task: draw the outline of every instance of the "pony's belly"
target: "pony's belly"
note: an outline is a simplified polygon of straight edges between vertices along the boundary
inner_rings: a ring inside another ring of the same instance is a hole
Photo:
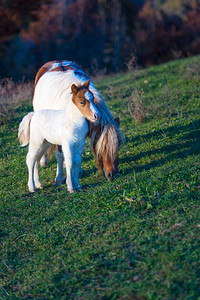
[[[82,124],[78,126],[73,124],[69,121],[65,122],[58,122],[61,121],[56,118],[55,120],[50,118],[49,118],[48,122],[43,122],[43,124],[42,128],[44,138],[50,143],[52,144],[63,145],[61,144],[68,142],[66,143],[72,144],[76,147],[78,145],[82,145],[84,146],[87,133],[88,133],[88,125],[86,119],[85,121],[84,119]]]
[[[61,139],[54,138],[46,136],[45,139],[46,140],[50,143],[54,145],[62,145],[62,143]]]
[[[56,145],[61,145],[62,143],[62,139],[60,135],[60,133],[59,135],[57,131],[56,133],[54,129],[54,133],[50,128],[45,128],[44,126],[43,131],[43,138],[50,143]]]

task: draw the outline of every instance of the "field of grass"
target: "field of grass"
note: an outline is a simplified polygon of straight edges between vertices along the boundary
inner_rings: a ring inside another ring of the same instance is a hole
[[[130,74],[122,74],[95,80],[96,84],[114,115],[120,117],[122,130],[126,144],[120,148],[119,163],[120,172],[113,182],[107,182],[97,170],[88,140],[86,144],[82,166],[84,173],[80,181],[84,190],[70,195],[65,185],[58,187],[53,186],[56,170],[56,162],[54,157],[46,169],[41,169],[41,179],[44,189],[34,194],[28,193],[27,184],[28,174],[25,162],[27,148],[19,149],[17,134],[19,122],[26,113],[32,110],[30,98],[22,107],[17,108],[11,121],[0,125],[0,174],[1,178],[0,195],[0,299],[159,299],[200,299],[200,211],[199,198],[200,185],[199,181],[200,169],[200,56],[183,60],[179,60]],[[139,111],[139,119],[136,113],[137,107]]]

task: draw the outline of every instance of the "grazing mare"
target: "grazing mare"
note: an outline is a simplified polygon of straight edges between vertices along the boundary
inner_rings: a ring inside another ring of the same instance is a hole
[[[67,102],[66,103],[67,96],[70,92],[70,87],[73,83],[79,85],[85,81],[90,79],[90,90],[93,94],[94,98],[94,103],[101,115],[99,122],[95,124],[89,121],[88,124],[89,126],[88,135],[91,139],[91,147],[96,159],[97,165],[101,172],[108,180],[112,179],[118,170],[118,152],[120,145],[123,141],[123,137],[120,131],[118,119],[114,119],[104,100],[89,77],[83,72],[77,64],[69,61],[50,61],[43,65],[36,74],[33,96],[33,105],[34,111],[42,109],[62,109],[66,106]],[[64,180],[63,173],[63,155],[60,147],[59,147],[56,155],[58,163],[57,170],[56,184],[60,184]],[[43,158],[43,164],[45,163]]]
[[[71,193],[76,190],[80,190],[81,186],[79,182],[79,172],[81,164],[81,158],[85,143],[86,136],[89,129],[86,119],[93,123],[98,122],[100,115],[93,102],[94,97],[89,88],[89,79],[81,86],[72,85],[70,99],[68,99],[67,104],[62,110],[40,110],[36,112],[32,112],[24,117],[19,126],[18,136],[22,147],[27,145],[29,142],[29,149],[26,160],[29,172],[28,188],[30,192],[35,192],[37,188],[42,188],[42,186],[39,175],[39,161],[51,144],[55,144],[62,145],[65,161],[67,176],[67,180],[66,180],[68,191]]]

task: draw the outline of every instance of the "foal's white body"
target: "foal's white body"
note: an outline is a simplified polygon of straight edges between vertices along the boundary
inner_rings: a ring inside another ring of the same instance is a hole
[[[81,186],[79,182],[79,171],[81,164],[81,158],[85,143],[86,136],[88,132],[88,125],[86,118],[92,122],[96,122],[99,117],[99,113],[93,103],[93,95],[89,90],[89,79],[84,85],[77,87],[74,83],[71,87],[71,94],[67,99],[65,108],[60,110],[41,110],[30,113],[24,117],[19,126],[19,131],[18,136],[22,146],[26,146],[29,142],[29,149],[26,161],[28,167],[29,173],[28,187],[30,192],[35,192],[35,188],[43,188],[39,176],[39,162],[41,158],[46,152],[50,144],[62,145],[64,156],[59,158],[62,163],[58,164],[57,177],[59,182],[59,174],[63,174],[63,160],[65,159],[67,178],[66,182],[69,192],[74,192],[74,190],[80,190]]]
[[[28,188],[30,192],[34,192],[36,188],[43,188],[39,176],[39,162],[41,157],[46,151],[50,144],[55,144],[62,145],[65,161],[67,176],[67,181],[66,179],[67,187],[69,192],[74,192],[75,189],[80,191],[81,187],[79,180],[79,170],[81,162],[81,158],[85,143],[86,135],[88,131],[88,125],[84,116],[80,113],[76,107],[70,110],[68,105],[66,114],[66,109],[57,111],[51,110],[42,110],[34,113],[31,120],[30,127],[30,136],[29,149],[26,160],[29,172]],[[76,115],[76,122],[73,121],[74,110],[77,110]],[[68,114],[69,110],[72,114]]]

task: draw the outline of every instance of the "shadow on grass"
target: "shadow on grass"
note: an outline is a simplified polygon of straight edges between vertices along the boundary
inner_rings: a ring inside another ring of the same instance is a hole
[[[97,169],[98,168],[91,168],[93,169],[83,170],[83,175],[79,177],[80,182],[82,186],[82,191],[84,191],[90,187],[98,187],[103,184],[105,183],[101,181],[100,182],[101,178],[104,178],[101,174]],[[50,183],[45,183],[45,178],[43,181],[43,190],[37,189],[36,193],[46,190],[47,193],[52,192],[56,192],[56,193],[60,191],[64,188],[66,187],[66,191],[68,194],[66,184],[66,177],[65,178],[65,180],[58,186],[55,185],[55,181],[54,180]],[[96,183],[90,183],[82,184],[82,179],[85,179],[92,176],[96,178]],[[67,176],[66,175],[66,173],[64,170],[64,176]],[[31,193],[29,193],[29,197],[31,197]],[[43,176],[47,179],[46,175]],[[48,169],[48,166],[47,167]]]
[[[185,125],[171,126],[165,129],[157,130],[153,132],[148,133],[144,135],[138,135],[133,138],[128,140],[127,142],[131,142],[134,143],[134,147],[135,146],[142,143],[145,140],[149,140],[149,139],[158,137],[159,138],[164,134],[162,133],[169,135],[173,134],[178,134],[185,131],[191,130],[191,133],[195,133],[199,134],[200,122],[200,120],[196,120],[187,125]],[[188,112],[187,114],[189,114]]]
[[[133,169],[137,172],[141,172],[144,170],[149,170],[158,166],[161,166],[171,161],[178,159],[183,159],[191,155],[198,154],[200,153],[200,120],[198,120],[193,122],[188,125],[183,125],[170,127],[164,130],[160,130],[141,136],[140,137],[142,141],[138,142],[138,137],[133,139],[131,142],[133,142],[133,148],[136,140],[136,145],[140,144],[146,140],[153,138],[160,138],[163,133],[167,135],[172,135],[174,136],[181,133],[187,132],[188,133],[180,137],[178,143],[173,143],[173,142],[169,145],[153,150],[140,152],[138,155],[135,155],[121,159],[120,164],[122,164],[126,162],[135,164],[134,163],[143,157],[150,156],[156,154],[161,155],[164,157],[157,160],[155,160],[150,163],[143,166],[131,167],[126,169],[124,173],[125,175],[131,173]]]

